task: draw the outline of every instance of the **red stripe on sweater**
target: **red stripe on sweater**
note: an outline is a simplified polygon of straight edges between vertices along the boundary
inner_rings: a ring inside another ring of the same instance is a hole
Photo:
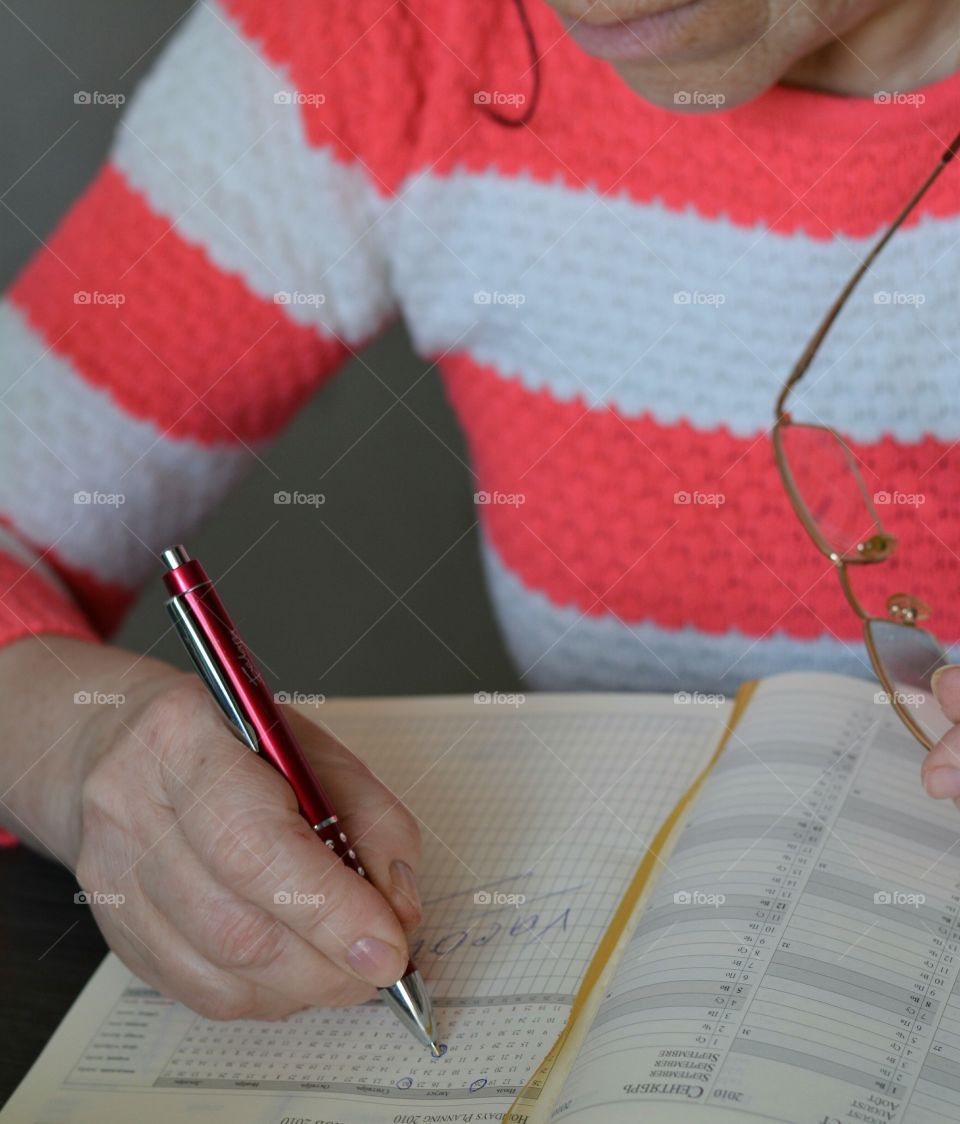
[[[31,569],[9,554],[0,551],[0,646],[19,638],[50,632],[91,640],[98,639],[97,634],[76,603],[50,586],[44,574],[37,568]],[[53,559],[45,554],[44,559],[48,565],[53,565]],[[0,522],[9,527],[9,521],[0,517]]]
[[[55,550],[30,541],[27,546],[51,569],[56,571],[73,596],[69,598],[52,587],[39,567],[30,569],[11,556],[0,552],[0,646],[7,639],[30,632],[53,631],[90,639],[108,636],[117,628],[136,597],[136,592],[128,587],[102,581],[86,571],[65,562]],[[0,513],[0,524],[23,540],[9,518]]]
[[[0,550],[0,646],[28,637],[54,633],[93,642],[100,639],[76,604],[53,588],[39,569],[26,566],[18,559]],[[81,575],[79,585],[92,617],[99,617],[105,628],[123,611],[132,599],[126,592],[121,595],[102,586],[95,592],[93,582]],[[16,836],[0,828],[0,849],[18,844]],[[46,565],[54,565],[54,560],[48,551],[44,556]],[[10,521],[0,516],[0,522],[10,530]],[[78,576],[75,571],[70,579],[77,582]],[[62,563],[54,567],[65,573]]]
[[[438,92],[434,132],[423,141],[419,162],[445,174],[461,167],[476,171],[492,168],[510,176],[527,175],[614,197],[623,193],[642,203],[658,202],[673,211],[693,210],[709,220],[722,216],[740,227],[761,226],[784,233],[804,232],[817,239],[872,235],[895,215],[956,133],[960,74],[942,82],[921,108],[875,104],[872,98],[844,98],[777,87],[753,102],[719,114],[682,115],[650,106],[631,91],[608,64],[587,55],[566,37],[543,60],[543,96],[529,127],[508,130],[483,118],[469,96],[477,86],[508,91],[530,88],[522,44],[502,31],[494,41],[511,45],[476,65],[481,81],[447,63],[442,75],[446,89]],[[960,213],[960,192],[955,179],[935,186],[910,221],[922,214],[945,216]],[[554,17],[541,2],[532,4],[541,43],[552,44],[559,36]],[[462,19],[453,50],[469,50],[470,26]]]
[[[254,441],[273,435],[316,388],[323,374],[346,353],[343,346],[289,320],[276,305],[253,294],[239,277],[220,272],[202,249],[183,241],[170,221],[151,212],[142,196],[129,188],[121,174],[108,166],[103,170],[9,291],[12,300],[22,309],[32,326],[91,384],[107,390],[122,409],[172,435],[206,443]]]
[[[68,565],[55,555],[50,560],[71,589],[79,606],[95,628],[100,636],[108,638],[117,630],[136,599],[136,592],[115,583],[105,583],[84,570]]]
[[[832,565],[813,546],[785,498],[768,437],[739,438],[722,429],[704,433],[684,423],[664,427],[648,417],[623,417],[612,409],[589,410],[582,401],[558,402],[547,391],[533,392],[462,355],[446,360],[444,378],[452,404],[466,432],[476,474],[476,487],[495,498],[477,509],[491,541],[504,563],[532,590],[542,591],[557,606],[569,606],[595,617],[613,613],[629,622],[648,621],[673,630],[690,625],[714,634],[736,629],[757,637],[773,629],[803,639],[831,631],[846,640],[860,637],[860,626],[842,598]],[[954,517],[956,454],[936,439],[900,445],[888,438],[853,448],[867,466],[864,477],[870,490],[922,494],[922,506],[884,506],[883,521],[901,540],[897,556],[881,566],[861,567],[853,579],[870,610],[882,612],[887,595],[905,588],[935,605],[934,629],[947,643],[960,639],[960,606],[949,594],[960,570],[960,525]],[[674,502],[680,492],[702,494],[689,503]],[[724,498],[716,504],[696,500],[718,494]]]
[[[420,129],[427,128],[439,141],[430,113],[424,114],[424,85],[431,67],[440,61],[431,57],[439,46],[434,34],[437,13],[429,13],[433,23],[422,23],[422,13],[415,14],[406,0],[329,0],[325,3],[305,4],[291,0],[220,0],[223,7],[281,77],[289,75],[295,88],[303,94],[323,95],[323,99],[299,108],[307,139],[313,146],[329,148],[347,164],[362,164],[377,189],[384,194],[394,192],[413,166]]]
[[[869,236],[893,217],[956,133],[960,73],[925,87],[921,104],[839,96],[779,87],[745,105],[720,113],[682,115],[653,107],[634,94],[607,63],[587,55],[567,36],[545,0],[526,0],[542,55],[542,97],[529,126],[510,130],[491,121],[473,96],[479,91],[528,96],[532,90],[527,47],[512,0],[494,0],[482,5],[455,0],[335,0],[323,5],[303,5],[294,0],[224,0],[227,9],[273,65],[284,68],[301,91],[327,93],[325,102],[301,109],[309,142],[329,146],[348,162],[363,162],[382,192],[394,192],[412,171],[491,170],[615,195],[625,192],[638,202],[658,201],[676,212],[692,208],[705,217],[725,216],[739,227],[765,226],[785,233],[804,231],[814,237]],[[942,216],[960,214],[960,192],[949,174],[929,194],[916,213]],[[502,112],[517,114],[521,108],[507,104]]]

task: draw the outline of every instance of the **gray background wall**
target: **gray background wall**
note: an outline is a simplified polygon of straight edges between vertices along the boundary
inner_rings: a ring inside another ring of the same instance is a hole
[[[221,580],[220,588],[254,651],[284,689],[340,694],[445,692],[508,689],[518,685],[490,615],[480,571],[471,483],[462,442],[435,375],[412,354],[402,329],[396,328],[352,362],[315,398],[205,527],[188,545]],[[0,288],[4,288],[101,164],[117,119],[111,107],[76,107],[72,97],[78,89],[131,93],[170,31],[191,5],[185,0],[3,0],[0,11]],[[187,666],[178,644],[167,632],[158,584],[145,592],[117,641]],[[325,493],[324,507],[277,507],[272,500],[277,490]],[[266,589],[258,578],[268,563],[278,577],[276,585]],[[402,405],[394,401],[413,385]]]

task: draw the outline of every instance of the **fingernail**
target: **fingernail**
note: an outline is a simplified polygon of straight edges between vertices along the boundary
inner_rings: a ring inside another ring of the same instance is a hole
[[[391,896],[397,914],[407,927],[415,927],[422,919],[422,906],[413,871],[408,864],[401,860],[394,860],[389,868],[394,889]]]
[[[931,680],[931,688],[939,703],[938,686],[942,676],[946,672],[960,669],[960,665],[954,664],[947,664],[936,669],[933,673]]]
[[[359,939],[349,948],[347,956],[348,962],[355,972],[369,982],[379,987],[387,986],[397,981],[403,973],[403,969],[408,954],[376,938],[368,937]]]
[[[923,782],[928,794],[935,798],[960,797],[960,769],[948,767],[930,769],[923,777]]]

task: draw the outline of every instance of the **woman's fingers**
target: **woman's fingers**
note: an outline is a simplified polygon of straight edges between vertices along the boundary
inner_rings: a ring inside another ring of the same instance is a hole
[[[303,1006],[344,1006],[366,1001],[376,995],[372,986],[344,973],[337,965],[287,926],[281,916],[269,914],[223,887],[197,857],[178,833],[174,833],[146,853],[138,868],[153,905],[170,922],[191,948],[217,969],[275,994],[293,1010]]]
[[[409,960],[405,927],[420,919],[411,872],[419,858],[419,836],[414,821],[385,788],[344,748],[311,723],[292,714],[300,738],[376,886],[342,863],[301,818],[292,790],[280,774],[239,742],[198,682],[186,677],[168,684],[107,742],[84,777],[82,795],[83,832],[76,876],[85,890],[125,896],[121,907],[96,906],[97,918],[112,945],[141,977],[210,1018],[278,1017],[308,1005],[343,1005],[361,1001],[400,978]]]
[[[421,840],[417,822],[396,796],[377,779],[362,762],[338,741],[303,715],[289,708],[285,712],[297,737],[337,811],[343,828],[370,878],[387,899],[408,933],[416,928],[422,919],[422,908],[415,875],[420,860]]]
[[[925,757],[921,769],[921,775],[924,786],[929,795],[935,798],[960,799],[960,726],[954,725]],[[948,665],[934,673],[932,686],[938,702],[947,717],[954,722],[960,722],[960,666]]]
[[[947,665],[935,671],[932,680],[932,685],[935,696],[945,715],[953,722],[960,722],[960,665]]]
[[[110,891],[91,894],[91,908],[110,946],[139,977],[168,996],[181,1001],[207,1018],[226,1019],[243,1017],[280,1018],[302,1008],[308,1000],[281,991],[253,978],[244,978],[207,958],[195,942],[181,934],[173,916],[153,902],[153,887],[138,864],[128,865],[129,837],[119,827],[102,835],[106,855],[125,857],[114,868],[111,862],[98,868],[91,864],[91,885],[110,886]]]
[[[178,752],[166,786],[177,824],[201,863],[229,891],[286,925],[343,971],[379,987],[395,982],[402,974],[408,958],[407,939],[398,918],[380,892],[341,862],[320,840],[299,814],[290,786],[274,769],[241,746],[219,718],[211,723],[197,722],[189,739],[181,732]]]
[[[960,728],[954,725],[927,756],[922,766],[921,776],[924,787],[929,795],[937,799],[948,798],[955,799],[960,797]]]

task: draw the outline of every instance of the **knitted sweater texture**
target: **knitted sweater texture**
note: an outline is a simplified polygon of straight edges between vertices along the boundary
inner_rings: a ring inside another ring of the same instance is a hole
[[[527,3],[542,54],[543,97],[529,125],[508,130],[483,113],[484,100],[509,114],[530,91],[529,59],[512,4],[435,0],[209,0],[186,19],[124,113],[108,162],[12,286],[0,308],[0,643],[35,632],[107,637],[157,563],[153,551],[189,536],[271,439],[350,354],[402,315],[420,352],[435,361],[469,446],[490,593],[518,667],[534,687],[731,691],[742,679],[784,668],[815,667],[869,674],[861,636],[828,564],[811,545],[783,496],[768,436],[777,391],[807,337],[868,246],[931,167],[958,127],[959,75],[907,96],[849,99],[781,87],[729,112],[684,116],[646,105],[605,64],[579,51],[542,0]],[[956,505],[960,401],[960,177],[950,168],[883,254],[832,333],[800,392],[796,414],[835,425],[847,435],[900,549],[894,561],[856,575],[858,591],[876,608],[901,587],[932,601],[937,631],[951,644],[960,638],[960,519]]]

